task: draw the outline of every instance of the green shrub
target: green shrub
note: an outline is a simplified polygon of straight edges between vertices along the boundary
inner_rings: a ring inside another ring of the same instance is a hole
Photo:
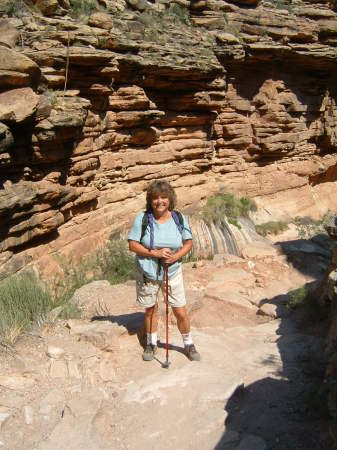
[[[269,0],[274,6],[277,9],[286,10],[291,13],[293,10],[293,6],[291,0]]]
[[[9,1],[6,5],[6,12],[8,16],[16,17],[20,17],[28,13],[30,11],[29,10],[26,4],[23,0],[9,0]]]
[[[316,295],[315,291],[310,290],[305,286],[303,286],[289,293],[290,300],[287,305],[288,309],[301,311],[306,317],[306,318],[315,323],[326,320],[330,313],[330,308],[320,302]]]
[[[121,283],[129,279],[134,279],[135,277],[134,257],[131,253],[127,251],[126,243],[123,241],[116,241],[112,240],[107,243],[106,247],[98,252],[96,256],[97,265],[101,274],[100,277],[106,279],[112,284]]]
[[[315,220],[310,217],[306,216],[302,217],[297,217],[294,219],[294,223],[296,226],[298,233],[301,238],[306,239],[310,238],[320,233],[326,234],[325,225],[332,223],[334,216],[329,210],[321,219]]]
[[[34,324],[40,325],[48,319],[48,313],[56,307],[61,307],[57,317],[64,318],[77,317],[81,314],[76,304],[70,301],[75,291],[88,282],[100,279],[106,279],[112,284],[120,283],[135,277],[134,270],[134,256],[127,251],[126,243],[121,241],[109,241],[106,246],[98,250],[96,254],[85,259],[81,259],[75,263],[60,260],[58,261],[63,270],[63,275],[55,277],[51,282],[52,289],[48,290],[33,274],[14,275],[0,283],[0,346],[12,346],[19,336]]]
[[[302,286],[302,287],[290,292],[290,299],[287,305],[288,308],[294,310],[301,309],[305,311],[312,319],[316,321],[325,318],[327,312],[325,308],[318,302],[314,292],[310,291],[306,286]]]
[[[105,246],[97,250],[96,253],[86,258],[81,258],[76,261],[66,261],[59,259],[59,263],[63,271],[63,276],[59,277],[55,280],[57,301],[61,304],[67,304],[77,289],[91,281],[104,279],[108,280],[111,284],[116,284],[121,283],[129,279],[135,279],[134,266],[134,257],[127,249],[126,242],[117,240],[109,240]]]
[[[270,234],[276,235],[288,229],[288,224],[282,221],[271,221],[258,225],[255,226],[257,233],[263,236],[268,236],[266,235]]]
[[[305,305],[308,298],[308,291],[304,286],[301,287],[295,290],[290,293],[290,299],[288,303],[288,308],[292,309],[296,309]]]
[[[182,258],[182,263],[186,263],[195,262],[202,260],[206,260],[205,259],[210,261],[214,259],[214,255],[210,253],[206,256],[202,255],[200,256],[194,255],[193,250],[183,257]]]
[[[190,16],[189,11],[187,8],[177,4],[173,2],[171,2],[168,9],[166,13],[169,19],[171,19],[175,22],[182,22],[186,24],[186,25],[190,25]]]
[[[238,198],[232,194],[220,193],[209,198],[205,206],[202,211],[202,218],[208,223],[214,222],[215,223],[222,223],[226,217],[228,221],[236,226],[240,226],[237,221],[239,217],[249,217],[249,211],[256,211],[257,207],[255,201],[246,197]]]
[[[112,284],[122,283],[129,279],[135,279],[135,271],[134,257],[127,249],[126,242],[117,240],[109,240],[105,246],[97,250],[96,253],[86,258],[81,258],[76,261],[70,261],[58,260],[63,270],[63,276],[54,280],[56,296],[58,304],[67,305],[72,297],[75,291],[84,285],[92,281],[105,279]],[[71,307],[67,308],[71,311]]]
[[[30,327],[34,323],[40,323],[43,319],[46,313],[55,307],[52,297],[49,291],[40,284],[36,277],[30,274],[13,275],[0,283],[0,344],[5,346],[14,344],[19,335]]]
[[[95,11],[99,10],[99,6],[96,0],[70,0],[70,8],[71,6],[70,12],[71,16],[75,18],[78,18],[82,16],[88,17],[89,16]]]

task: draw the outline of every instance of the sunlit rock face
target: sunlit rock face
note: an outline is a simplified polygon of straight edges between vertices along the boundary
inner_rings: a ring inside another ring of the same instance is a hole
[[[135,214],[144,207],[144,191],[151,180],[163,178],[169,180],[177,190],[180,209],[193,213],[218,189],[255,198],[260,208],[259,221],[303,215],[318,217],[329,209],[334,209],[337,190],[337,118],[335,81],[337,62],[337,12],[323,3],[296,6],[292,4],[280,9],[271,3],[251,1],[181,1],[177,2],[103,1],[104,11],[75,11],[67,0],[37,2],[34,11],[10,11],[1,3],[0,76],[0,263],[2,277],[36,261],[44,268],[52,266],[53,255],[60,251],[67,256],[89,254],[110,235],[125,232]],[[226,245],[218,245],[220,251],[238,252],[228,236]]]

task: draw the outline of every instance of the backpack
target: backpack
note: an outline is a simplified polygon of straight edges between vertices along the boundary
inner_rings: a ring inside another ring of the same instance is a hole
[[[153,218],[153,214],[150,212],[145,211],[142,221],[142,227],[140,241],[140,243],[145,234],[147,226],[149,225],[150,229],[150,248],[153,249],[154,241],[154,235]],[[182,213],[181,212],[172,210],[171,213],[173,219],[181,235],[183,233],[184,225],[184,221]]]

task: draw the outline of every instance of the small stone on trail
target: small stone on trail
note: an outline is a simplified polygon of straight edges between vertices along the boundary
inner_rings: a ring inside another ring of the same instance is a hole
[[[11,414],[10,415],[10,410],[8,408],[0,407],[0,428],[1,430],[2,425],[7,421]]]
[[[249,260],[247,263],[248,267],[248,268],[252,270],[255,266],[255,263],[254,262]]]
[[[205,266],[205,264],[206,264],[204,260],[199,260],[201,261],[197,261],[193,263],[192,268],[199,268]]]
[[[33,420],[34,412],[33,408],[30,406],[25,406],[24,409],[24,416],[26,424],[28,425],[32,424]]]
[[[48,346],[46,354],[50,358],[57,360],[61,359],[64,355],[65,354],[65,350],[61,348],[52,346]]]

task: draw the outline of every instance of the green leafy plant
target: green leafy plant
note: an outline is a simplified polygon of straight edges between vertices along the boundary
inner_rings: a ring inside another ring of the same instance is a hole
[[[105,247],[96,254],[96,261],[101,273],[100,278],[102,276],[112,284],[121,283],[129,279],[135,279],[134,262],[134,256],[127,250],[126,243],[123,241],[110,240]]]
[[[295,290],[290,293],[290,299],[287,306],[289,308],[294,310],[305,305],[306,300],[308,296],[308,291],[304,286],[301,287]]]
[[[288,224],[282,221],[271,221],[258,225],[255,226],[257,233],[263,236],[268,236],[266,235],[270,234],[276,235],[288,229]]]
[[[325,226],[332,222],[334,215],[329,210],[321,219],[317,220],[311,218],[307,216],[301,217],[296,217],[294,220],[294,224],[296,225],[298,233],[301,238],[306,239],[310,238],[317,234],[322,233],[326,234]]]
[[[269,35],[268,31],[265,27],[262,31],[261,35],[263,36],[261,37],[268,37]]]
[[[54,91],[51,89],[47,89],[44,93],[44,94],[48,99],[51,106],[55,106],[57,104],[58,98]]]
[[[115,240],[109,240],[105,246],[99,249],[92,255],[85,259],[81,258],[76,261],[68,261],[58,258],[58,262],[63,269],[63,275],[58,277],[55,281],[56,291],[56,296],[61,304],[66,304],[73,295],[76,290],[88,282],[95,280],[106,279],[112,284],[121,283],[129,279],[135,279],[134,266],[134,257],[127,249],[125,241]]]
[[[0,287],[0,345],[5,346],[14,344],[20,334],[26,330],[34,323],[40,323],[43,319],[48,311],[54,308],[55,304],[50,293],[37,279],[34,275],[25,273],[20,275],[15,275],[8,278],[1,282]]]
[[[8,16],[16,17],[20,17],[26,14],[30,11],[29,10],[26,4],[23,0],[9,0],[6,5],[6,12]]]
[[[215,223],[222,223],[226,217],[229,223],[239,227],[238,218],[241,217],[249,217],[249,211],[256,211],[257,207],[255,201],[246,197],[239,198],[231,194],[225,193],[219,193],[209,198],[202,211],[202,218],[208,223],[214,222]]]
[[[186,25],[190,25],[190,18],[189,11],[186,7],[176,4],[178,3],[171,2],[168,9],[167,9],[166,13],[169,18],[176,22],[182,22],[186,24]]]
[[[193,253],[193,249],[192,251],[182,258],[182,263],[186,263],[195,262],[202,260],[206,260],[205,259],[210,261],[214,259],[214,255],[210,253],[206,257],[204,256],[197,256]]]
[[[289,293],[289,301],[286,308],[293,310],[298,310],[300,309],[308,315],[312,319],[315,321],[325,318],[327,312],[325,308],[318,302],[314,292],[310,291],[306,286],[303,286],[294,290]]]
[[[92,256],[76,261],[66,261],[59,257],[58,262],[63,272],[50,281],[50,289],[46,288],[33,274],[14,275],[0,283],[0,346],[7,347],[13,345],[19,336],[34,325],[40,325],[48,321],[48,313],[59,306],[58,317],[63,318],[78,317],[80,312],[76,304],[71,300],[75,291],[88,282],[100,279],[106,279],[112,284],[120,283],[135,278],[134,267],[134,257],[127,249],[125,242],[111,240]]]
[[[272,3],[276,9],[288,10],[286,11],[291,12],[293,11],[293,6],[291,0],[270,0],[270,3]]]
[[[93,12],[98,10],[99,8],[98,2],[95,0],[70,0],[70,8],[71,6],[70,12],[71,16],[75,18],[78,18],[82,16],[86,17],[90,16]]]

